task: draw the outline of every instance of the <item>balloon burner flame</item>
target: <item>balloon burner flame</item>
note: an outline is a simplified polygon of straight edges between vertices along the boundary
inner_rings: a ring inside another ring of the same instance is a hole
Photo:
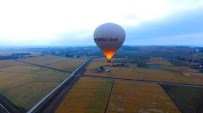
[[[114,55],[116,52],[116,50],[102,50],[104,55],[106,56],[108,64],[109,63],[111,63],[111,59]]]

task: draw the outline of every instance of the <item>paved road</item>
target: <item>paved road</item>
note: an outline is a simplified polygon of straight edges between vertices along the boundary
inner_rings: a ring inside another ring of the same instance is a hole
[[[10,113],[4,106],[0,103],[0,113]]]
[[[13,105],[9,100],[4,97],[5,96],[0,95],[0,113],[20,113],[16,107],[14,106]]]
[[[203,85],[196,85],[190,84],[176,83],[167,82],[159,81],[145,80],[137,80],[131,79],[119,78],[107,77],[92,75],[87,75],[84,77],[90,77],[99,78],[103,78],[117,80],[126,80],[134,82],[139,82],[152,83],[161,84],[168,85],[183,86],[192,87],[199,88],[203,88]]]
[[[53,113],[56,109],[57,107],[63,99],[71,89],[72,87],[75,83],[82,75],[81,75],[83,70],[86,69],[87,65],[90,63],[91,59],[92,58],[89,58],[82,64],[67,78],[59,85],[54,89],[46,96],[32,108],[26,113],[35,113],[39,112],[44,113]],[[150,83],[163,84],[170,85],[183,86],[194,87],[203,88],[203,85],[198,85],[186,84],[174,83],[158,81],[142,80],[134,80],[130,79],[120,78],[104,77],[100,76],[87,75],[84,77],[90,77],[103,78],[115,80],[126,80],[134,82],[141,82]]]
[[[38,113],[36,112],[50,113],[54,112],[54,110],[58,105],[61,101],[61,97],[62,99],[64,95],[65,96],[68,92],[66,91],[70,91],[70,90],[74,84],[80,76],[77,75],[82,73],[80,72],[83,71],[89,63],[91,59],[92,58],[89,58],[84,62],[67,78],[59,85],[54,89],[39,102],[32,108],[26,113]],[[66,89],[65,91],[62,89]]]

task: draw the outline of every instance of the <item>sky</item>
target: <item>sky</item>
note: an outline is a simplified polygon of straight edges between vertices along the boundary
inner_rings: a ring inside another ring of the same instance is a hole
[[[137,46],[142,45],[180,45],[203,46],[203,0],[0,0],[0,46],[21,46],[54,45],[58,46],[87,45],[95,45],[93,38],[93,33],[96,27],[103,23],[112,22],[120,25],[126,30],[126,38],[124,44]]]

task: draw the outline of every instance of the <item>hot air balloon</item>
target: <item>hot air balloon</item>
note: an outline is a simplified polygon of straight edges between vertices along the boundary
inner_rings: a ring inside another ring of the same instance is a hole
[[[105,56],[106,56],[107,62],[111,62],[111,59],[119,48],[121,47],[125,39],[125,32],[124,30],[120,25],[112,23],[104,23],[106,24],[102,24],[97,27],[94,32],[94,40],[97,45],[102,51]]]

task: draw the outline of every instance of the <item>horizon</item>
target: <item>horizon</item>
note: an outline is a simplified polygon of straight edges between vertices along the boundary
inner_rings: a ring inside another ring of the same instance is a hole
[[[97,45],[28,45],[30,46],[25,45],[21,46],[22,45],[12,45],[8,46],[10,45],[6,46],[7,45],[3,46],[0,45],[0,49],[7,48],[16,49],[13,47],[20,48],[40,48],[38,47],[43,48],[45,48],[50,47],[50,48],[54,47],[58,48],[69,47],[97,47],[99,49]],[[193,45],[122,45],[121,48],[124,47],[188,47],[192,48],[194,47],[198,47],[202,48],[203,46]],[[120,49],[119,47],[118,51]]]

